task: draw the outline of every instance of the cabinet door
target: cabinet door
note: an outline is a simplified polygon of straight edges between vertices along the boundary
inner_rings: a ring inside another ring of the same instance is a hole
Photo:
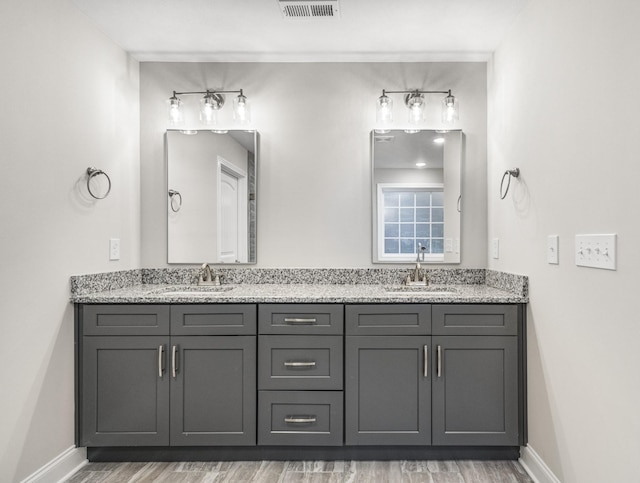
[[[345,435],[346,445],[427,445],[431,443],[431,370],[428,351],[430,336],[347,336],[346,340],[345,357],[345,418],[346,424]]]
[[[185,336],[171,338],[171,421],[171,445],[256,445],[256,336]]]
[[[147,337],[115,336],[84,337],[83,343],[81,425],[82,429],[81,442],[82,446],[152,446],[169,444],[169,376],[166,372],[166,350],[170,338],[158,336]]]
[[[517,337],[508,336],[433,336],[435,367],[432,387],[433,393],[433,445],[518,445],[518,381]]]

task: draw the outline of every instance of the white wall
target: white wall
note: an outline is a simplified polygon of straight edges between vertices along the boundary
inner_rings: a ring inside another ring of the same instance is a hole
[[[2,113],[0,117],[0,199],[0,246],[2,274],[0,282],[2,369],[0,373],[0,482],[20,481],[74,444],[73,358],[73,310],[69,301],[69,275],[139,267],[139,65],[97,31],[69,0],[5,0],[0,3],[0,86]],[[106,170],[114,185],[109,198],[98,202],[89,200],[82,186],[84,172],[89,165]],[[122,258],[117,262],[108,262],[108,238],[121,238]]]
[[[637,187],[640,176],[637,139],[640,128],[640,68],[638,62],[640,55],[640,3],[623,0],[563,1],[533,0],[500,46],[488,68],[488,148],[489,238],[500,238],[500,260],[489,259],[491,268],[530,275],[530,302],[528,314],[529,386],[529,444],[563,483],[638,482],[637,456],[640,452],[640,349],[640,324],[636,302],[640,264],[640,206]],[[618,271],[579,268],[574,264],[573,244],[576,233],[618,233]],[[523,174],[504,201],[498,200],[499,181],[505,169],[518,166]],[[560,265],[546,264],[546,236],[560,235]]]
[[[462,260],[462,267],[484,267],[486,263],[486,71],[485,63],[347,63],[283,64],[263,63],[141,63],[142,260],[143,267],[165,267],[167,258],[166,236],[167,210],[163,134],[168,127],[165,102],[173,91],[202,90],[206,88],[243,89],[252,105],[254,127],[260,132],[260,158],[258,166],[258,267],[372,267],[371,247],[370,132],[375,122],[375,102],[383,89],[425,88],[435,90],[451,88],[461,102],[460,128],[466,135]],[[428,96],[428,118],[425,128],[440,128],[440,96]],[[185,127],[197,128],[197,95],[183,98],[191,106],[192,118]],[[401,95],[395,101],[399,129],[408,127]],[[230,104],[221,113],[223,123],[230,118]]]

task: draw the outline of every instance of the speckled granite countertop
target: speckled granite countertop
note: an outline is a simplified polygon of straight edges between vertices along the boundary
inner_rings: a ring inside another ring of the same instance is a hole
[[[92,293],[72,295],[71,301],[75,303],[252,303],[528,303],[528,298],[523,295],[480,284],[432,285],[427,288],[405,287],[400,285],[330,284],[251,284],[223,285],[219,288],[200,287],[193,285],[139,284],[123,288]]]

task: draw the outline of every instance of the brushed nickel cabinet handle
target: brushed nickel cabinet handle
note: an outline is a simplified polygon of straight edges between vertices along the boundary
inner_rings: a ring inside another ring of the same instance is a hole
[[[318,321],[317,320],[316,318],[284,318],[284,322],[288,324],[314,324]]]
[[[315,416],[288,416],[284,418],[284,422],[287,423],[299,424],[310,423],[315,423],[317,419]]]
[[[441,377],[442,367],[442,360],[441,353],[442,353],[440,344],[437,347],[437,377]]]
[[[160,345],[158,348],[158,377],[161,378],[163,377],[164,369],[164,363],[163,365],[164,359],[164,345]]]
[[[173,344],[172,349],[172,354],[171,358],[172,366],[172,377],[175,379],[177,376],[177,346]]]
[[[423,363],[424,371],[424,377],[427,378],[428,376],[428,346],[426,345],[424,345],[424,365]]]
[[[316,366],[316,362],[314,361],[305,362],[301,361],[286,361],[288,362],[284,362],[284,366],[287,367],[312,367]]]

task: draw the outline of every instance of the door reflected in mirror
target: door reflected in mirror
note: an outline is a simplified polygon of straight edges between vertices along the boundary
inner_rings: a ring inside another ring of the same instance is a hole
[[[258,133],[254,131],[191,131],[167,130],[166,137],[167,169],[168,263],[232,263],[251,264],[256,263],[256,172],[258,145]]]
[[[420,261],[426,263],[460,263],[461,181],[462,146],[462,131],[413,130],[392,130],[388,131],[373,131],[371,135],[372,168],[373,244],[373,263],[404,263]]]

